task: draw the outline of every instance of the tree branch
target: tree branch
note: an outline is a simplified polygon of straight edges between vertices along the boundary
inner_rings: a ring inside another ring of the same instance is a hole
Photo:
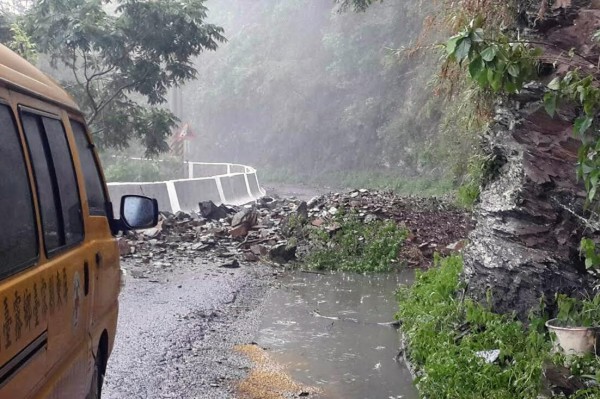
[[[110,96],[106,99],[100,102],[100,105],[95,110],[93,115],[89,118],[88,124],[92,124],[92,123],[97,117],[104,108],[119,95],[125,90],[136,85],[145,79],[147,74],[138,80],[124,85],[119,88]]]
[[[97,104],[91,92],[90,85],[91,85],[91,81],[89,77],[87,75],[87,58],[86,54],[82,50],[82,54],[84,63],[84,76],[86,80],[85,88],[86,94],[88,97],[90,101],[95,115],[98,111],[97,112],[98,107]]]

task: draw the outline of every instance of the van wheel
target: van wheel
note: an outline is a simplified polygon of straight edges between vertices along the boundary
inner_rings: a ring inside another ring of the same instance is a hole
[[[103,350],[99,348],[95,359],[94,370],[93,376],[89,392],[86,399],[100,399],[104,377],[105,363],[105,356]]]

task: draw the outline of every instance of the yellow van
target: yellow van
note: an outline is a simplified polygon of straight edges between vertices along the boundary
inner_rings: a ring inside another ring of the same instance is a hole
[[[61,87],[30,64],[3,46],[0,48],[0,399],[38,398],[77,399],[100,397],[105,367],[114,343],[120,286],[119,252],[114,235],[121,230],[152,227],[156,224],[158,214],[156,200],[138,196],[124,196],[121,201],[121,214],[119,220],[114,218],[101,168],[82,115],[77,106]]]

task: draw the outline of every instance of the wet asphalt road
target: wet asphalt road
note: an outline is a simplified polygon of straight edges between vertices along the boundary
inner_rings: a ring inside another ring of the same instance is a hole
[[[192,261],[187,264],[179,264],[176,271],[149,275],[145,278],[135,278],[128,274],[120,299],[120,313],[115,347],[108,364],[103,399],[189,398],[232,398],[234,384],[245,375],[251,363],[233,351],[233,345],[253,342],[258,326],[255,310],[268,290],[272,277],[272,269],[264,266],[243,266],[237,269],[227,269]],[[125,269],[129,267],[128,262],[122,262]]]

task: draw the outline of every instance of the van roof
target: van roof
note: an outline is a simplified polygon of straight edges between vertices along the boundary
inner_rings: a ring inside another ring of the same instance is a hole
[[[0,43],[0,82],[4,83],[10,88],[48,100],[65,106],[74,110],[80,111],[78,106],[66,91],[58,84],[53,80],[27,61]]]

